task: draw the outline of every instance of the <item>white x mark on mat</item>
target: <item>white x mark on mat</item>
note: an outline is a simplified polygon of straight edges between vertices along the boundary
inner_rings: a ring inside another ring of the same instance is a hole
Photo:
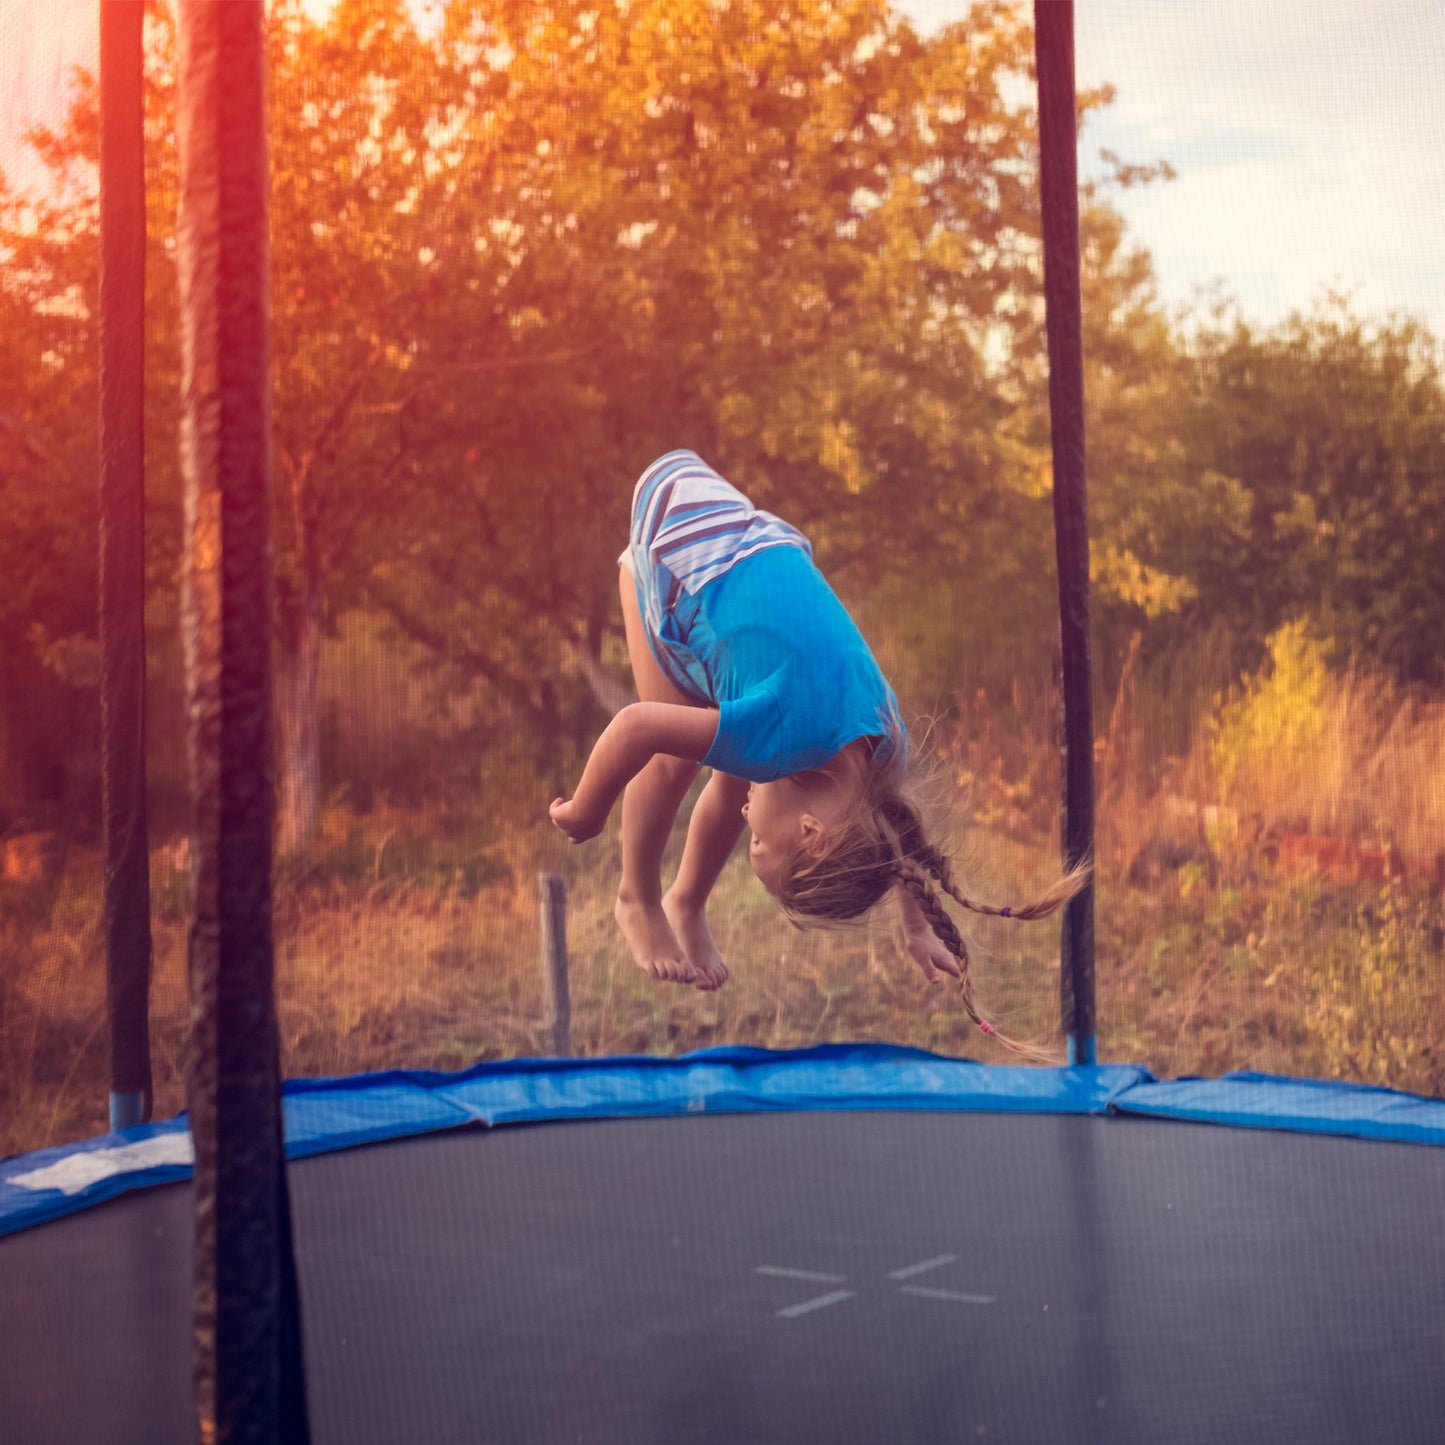
[[[856,1290],[834,1289],[797,1304],[775,1311],[778,1318],[790,1319],[839,1303],[855,1296]],[[819,1284],[842,1285],[848,1276],[766,1265],[756,1267],[753,1273]],[[899,1292],[920,1297],[964,1303],[984,1305],[993,1303],[995,1297],[905,1284],[899,1284]],[[945,1254],[889,1272],[885,1278],[895,1281],[909,1279],[957,1261],[957,1255]]]

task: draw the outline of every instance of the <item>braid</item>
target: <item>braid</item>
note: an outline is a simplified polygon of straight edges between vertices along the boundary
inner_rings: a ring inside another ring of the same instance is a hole
[[[1028,921],[1050,916],[1079,891],[1087,881],[1091,872],[1091,864],[1087,859],[1066,872],[1047,890],[1032,901],[1023,905],[998,907],[980,902],[965,895],[955,881],[949,860],[932,845],[925,845],[925,851],[919,856],[922,864],[945,891],[966,909],[981,914]]]
[[[1092,870],[1087,859],[1066,872],[1043,894],[1025,905],[998,907],[969,898],[956,883],[949,859],[926,838],[922,822],[916,810],[902,797],[895,794],[879,798],[879,811],[893,834],[898,858],[919,864],[940,887],[964,908],[976,913],[1028,921],[1049,916],[1082,888]]]
[[[965,1008],[974,1022],[983,1027],[985,1022],[978,1013],[973,1001],[971,961],[966,944],[957,926],[930,885],[924,871],[913,864],[901,859],[897,866],[898,883],[915,899],[934,933],[958,962],[960,967],[960,990]]]
[[[924,872],[915,865],[900,861],[897,875],[900,883],[917,901],[935,934],[956,958],[966,962],[968,957],[965,943],[956,925],[929,884]]]

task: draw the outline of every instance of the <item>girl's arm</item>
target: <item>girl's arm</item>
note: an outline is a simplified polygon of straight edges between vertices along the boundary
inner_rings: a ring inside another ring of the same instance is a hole
[[[718,717],[717,709],[644,701],[628,705],[615,715],[595,744],[572,799],[555,799],[549,810],[551,819],[576,844],[599,834],[617,798],[627,784],[655,754],[665,754],[700,762],[710,749],[716,733]]]

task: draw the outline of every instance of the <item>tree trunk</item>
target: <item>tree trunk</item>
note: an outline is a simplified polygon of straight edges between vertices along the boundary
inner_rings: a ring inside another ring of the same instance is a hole
[[[637,698],[634,688],[621,681],[605,668],[599,655],[583,644],[573,644],[573,654],[583,678],[594,698],[610,714],[614,715]]]
[[[276,848],[278,857],[291,857],[307,845],[319,825],[322,787],[320,752],[318,689],[322,611],[319,586],[308,580],[300,595],[282,604],[280,636],[275,679],[277,719],[278,818]]]
[[[24,796],[24,763],[18,719],[19,705],[17,700],[25,696],[25,689],[19,685],[17,659],[0,639],[0,835],[19,818],[23,810]]]

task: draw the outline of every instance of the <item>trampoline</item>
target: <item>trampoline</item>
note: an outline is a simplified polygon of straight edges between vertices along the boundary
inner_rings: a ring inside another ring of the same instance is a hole
[[[387,1075],[287,1085],[286,1115],[312,1436],[317,1442],[598,1442],[1157,1441],[1436,1442],[1445,1408],[1445,1105],[1384,1091],[1253,1076],[1160,1084],[1141,1068],[1026,1069],[984,1066],[886,1046],[832,1046],[795,1054],[728,1048],[682,1058],[491,1064],[456,1075]],[[0,1222],[68,1214],[0,1240],[0,1403],[9,1440],[159,1445],[192,1438],[190,1249],[194,1203],[175,1123],[128,1131],[129,1156],[114,1137],[0,1166],[0,1210]],[[75,1210],[89,1199],[147,1182],[98,1208]]]
[[[190,464],[193,802],[196,877],[191,966],[196,1050],[188,1116],[148,1123],[147,959],[124,980],[124,890],[145,876],[144,791],[118,754],[107,792],[113,1019],[112,1133],[0,1162],[0,1439],[26,1445],[163,1445],[190,1439],[422,1445],[1026,1442],[1270,1441],[1272,1445],[1432,1445],[1445,1435],[1445,1103],[1376,1088],[1247,1074],[1160,1082],[1143,1067],[1095,1062],[1090,890],[1066,910],[1061,978],[1067,1066],[1002,1068],[885,1045],[830,1045],[795,1053],[731,1047],[671,1058],[517,1060],[448,1074],[396,1073],[278,1082],[270,928],[269,728],[266,269],[262,6],[188,6],[181,29]],[[1088,854],[1093,810],[1071,4],[1041,0],[1037,8],[1050,394],[1063,627],[1067,862]],[[133,27],[102,54],[137,81],[140,6],[107,5],[106,24]],[[117,330],[102,328],[106,406],[139,374]],[[106,656],[141,680],[138,550],[131,541],[131,631]],[[106,463],[137,464],[117,442]]]

